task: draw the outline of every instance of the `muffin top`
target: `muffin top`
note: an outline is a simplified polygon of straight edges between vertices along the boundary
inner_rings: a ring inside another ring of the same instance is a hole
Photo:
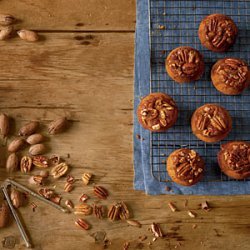
[[[175,174],[177,178],[191,185],[195,183],[195,180],[201,179],[200,178],[203,173],[204,169],[204,162],[197,152],[193,151],[195,150],[185,149],[181,149],[173,152],[170,156],[172,159],[173,169],[175,170]]]
[[[230,142],[222,146],[222,150],[221,154],[223,158],[226,165],[222,166],[225,168],[225,167],[232,171],[237,173],[240,174],[246,174],[250,175],[250,144],[245,142]]]
[[[231,88],[235,89],[237,91],[242,91],[248,84],[248,67],[246,63],[242,60],[234,58],[226,58],[220,60],[213,66],[212,70],[212,74],[217,75],[219,78],[221,84],[224,84]]]
[[[203,58],[200,53],[196,50],[190,47],[179,47],[171,51],[166,60],[166,63],[173,74],[182,77],[193,79],[200,76],[203,72]]]
[[[163,130],[173,125],[173,124],[176,120],[177,116],[177,107],[173,99],[169,96],[163,93],[153,93],[143,98],[138,108],[138,117],[144,127],[153,131],[158,131],[163,129]]]
[[[231,122],[231,118],[226,110],[222,107],[218,105],[212,104],[206,104],[196,110],[193,116],[193,125],[203,136],[208,137],[215,137],[223,134],[229,130],[230,128]]]
[[[237,26],[235,24],[233,20],[229,17],[225,15],[219,14],[213,14],[204,18],[201,24],[199,29],[199,33],[203,34],[208,43],[212,46],[215,51],[224,51],[228,49],[235,41],[236,36],[238,32]]]

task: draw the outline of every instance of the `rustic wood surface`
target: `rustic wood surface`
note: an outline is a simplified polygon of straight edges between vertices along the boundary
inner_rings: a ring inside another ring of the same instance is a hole
[[[46,135],[46,125],[52,120],[63,115],[68,116],[72,124],[66,133],[49,137],[46,143],[50,149],[49,153],[59,153],[71,166],[70,174],[78,178],[86,171],[95,175],[91,184],[84,187],[80,181],[75,184],[75,188],[69,195],[63,192],[64,178],[50,184],[63,196],[62,204],[68,197],[77,204],[80,194],[85,193],[91,195],[90,204],[96,201],[92,193],[94,183],[104,186],[110,191],[109,199],[100,203],[109,205],[116,201],[125,201],[133,212],[133,217],[142,223],[142,228],[131,227],[125,222],[111,222],[107,219],[99,220],[92,215],[85,218],[93,227],[88,231],[79,230],[74,224],[75,219],[80,217],[73,214],[63,214],[30,197],[30,202],[36,202],[38,207],[34,213],[29,205],[18,210],[35,245],[35,249],[53,250],[103,249],[103,244],[96,244],[92,234],[98,231],[104,231],[111,243],[107,249],[122,249],[125,242],[131,242],[130,249],[249,249],[248,237],[250,232],[249,217],[250,205],[249,196],[146,196],[143,192],[133,191],[133,172],[132,129],[134,40],[135,14],[135,0],[72,0],[62,1],[15,0],[11,1],[1,0],[0,5],[1,12],[13,14],[22,20],[17,26],[38,30],[42,40],[37,43],[27,43],[16,38],[1,43],[0,106],[2,111],[12,116],[12,136],[6,140],[1,139],[1,150],[0,159],[1,165],[0,182],[7,177],[4,167],[7,154],[5,145],[9,143],[21,125],[30,120],[39,119],[43,125],[41,131]],[[18,243],[14,249],[25,249],[23,241],[13,220],[8,227],[0,230],[0,239],[10,235],[16,236]],[[152,222],[160,223],[167,236],[148,245],[153,238],[148,228]],[[17,173],[12,175],[21,183],[28,185],[28,175]],[[211,204],[212,210],[208,212],[199,209],[199,204],[205,199]],[[166,204],[173,200],[180,211],[172,213]],[[197,218],[190,218],[187,214],[187,208],[197,213]],[[140,242],[137,237],[147,235],[147,240]],[[187,198],[188,208],[183,205]],[[197,229],[192,229],[193,224],[197,225]]]

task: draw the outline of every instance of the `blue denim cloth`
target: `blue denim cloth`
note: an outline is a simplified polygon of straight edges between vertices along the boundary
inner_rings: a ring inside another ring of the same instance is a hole
[[[149,0],[137,0],[137,14],[136,33],[135,56],[135,73],[134,96],[134,169],[135,173],[134,182],[134,188],[137,190],[144,190],[145,193],[154,195],[159,194],[183,194],[206,195],[227,195],[246,194],[250,193],[250,181],[235,181],[201,182],[191,187],[187,187],[181,186],[172,182],[165,183],[159,181],[153,177],[150,162],[150,132],[144,129],[138,124],[136,112],[141,97],[148,95],[150,92],[150,69],[151,71],[150,60],[149,29]],[[235,46],[245,46],[245,52],[244,59],[249,58],[250,46],[245,43],[250,43],[249,38],[249,32],[248,28],[245,24],[240,22],[240,14],[250,16],[250,2],[244,2],[232,1],[223,3],[223,5],[230,4],[230,11],[233,13],[224,13],[221,5],[223,1],[188,1],[187,6],[195,2],[197,6],[195,11],[197,16],[204,17],[212,13],[219,13],[231,15],[236,14],[233,18],[236,22],[242,35],[240,35],[237,42],[243,42]],[[240,138],[238,132],[241,128],[242,116],[249,116],[250,105],[249,100],[245,113],[241,111],[241,115],[237,116],[237,109],[233,115],[234,123],[234,127],[236,131],[229,136],[228,140],[232,140],[241,139],[250,140],[250,133],[246,135],[242,134]],[[178,4],[184,4],[184,1],[170,1],[166,0],[162,1],[155,1],[156,6],[163,4],[169,3],[171,7],[169,11],[180,11],[176,8],[172,8]],[[181,40],[176,42],[176,44],[168,45],[168,40],[164,40],[164,48],[170,50],[174,47],[182,45],[181,43],[185,43],[185,34]],[[220,174],[219,170],[214,170],[211,166],[207,166],[207,176]],[[245,96],[233,97],[224,97],[239,101],[247,100],[249,93],[248,89]],[[176,32],[178,32],[178,21],[176,16],[171,13],[171,17],[176,19]],[[225,57],[225,54],[216,53],[217,58]],[[244,8],[245,13],[239,13],[238,6],[242,11]],[[169,130],[170,139],[174,130]],[[139,140],[136,135],[140,135],[144,140]],[[209,58],[211,51],[204,54]],[[233,50],[231,55],[228,51],[228,55],[236,56]],[[166,191],[166,186],[170,187],[171,191]],[[218,97],[223,101],[224,95]],[[209,92],[206,100],[213,101],[209,99]],[[165,136],[162,132],[158,137]],[[178,99],[180,106],[184,105]],[[229,103],[226,108],[232,108]],[[168,15],[166,12],[166,18],[170,18]],[[162,22],[158,24],[164,24],[164,18]],[[201,7],[206,5],[206,9]],[[187,31],[189,29],[187,21]],[[185,18],[185,12],[182,16]],[[249,128],[245,128],[250,132]]]

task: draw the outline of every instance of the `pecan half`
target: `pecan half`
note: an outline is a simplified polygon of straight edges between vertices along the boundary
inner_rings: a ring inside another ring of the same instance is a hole
[[[123,202],[121,202],[120,205],[120,211],[119,216],[121,220],[124,220],[129,219],[130,215],[129,211],[125,203]]]
[[[84,220],[80,218],[76,221],[75,220],[75,225],[81,228],[81,229],[88,230],[90,227],[90,225]]]
[[[57,165],[52,168],[50,174],[51,172],[51,174],[55,179],[59,178],[64,175],[65,175],[68,170],[68,165],[65,163],[61,163]]]
[[[105,209],[103,205],[98,205],[94,204],[93,207],[93,211],[95,216],[99,219],[103,219],[105,211]]]
[[[119,204],[116,204],[112,205],[109,209],[108,214],[108,218],[113,221],[117,220],[118,218],[119,220],[120,210],[120,206]]]
[[[74,205],[72,201],[71,200],[67,200],[66,199],[65,204],[68,208],[73,209],[74,207]]]
[[[89,205],[85,203],[78,205],[75,206],[75,209],[74,214],[79,214],[88,215],[92,214],[93,211],[92,206]]]
[[[103,199],[107,199],[108,195],[109,195],[107,190],[103,187],[101,186],[94,186],[94,193],[98,198]]]
[[[48,160],[49,159],[45,156],[39,155],[35,156],[32,159],[32,161],[33,165],[39,168],[45,168],[49,167]]]
[[[79,199],[80,202],[84,202],[88,200],[89,198],[90,197],[86,194],[82,194]]]
[[[155,223],[152,223],[151,228],[151,230],[154,235],[154,236],[158,238],[159,237],[163,237],[163,234],[161,229],[159,225]]]
[[[82,176],[82,180],[84,184],[84,185],[88,185],[90,180],[92,176],[92,174],[90,173],[84,173]]]
[[[20,169],[22,173],[27,173],[31,171],[32,165],[32,158],[28,156],[24,156],[21,158],[20,165]]]
[[[68,182],[66,182],[64,186],[64,191],[67,192],[71,192],[73,189],[74,188],[72,184]]]

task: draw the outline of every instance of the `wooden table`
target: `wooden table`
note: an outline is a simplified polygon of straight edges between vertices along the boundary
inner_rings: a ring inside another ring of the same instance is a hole
[[[98,220],[93,216],[85,217],[92,226],[90,231],[80,230],[73,224],[77,216],[73,214],[66,215],[31,198],[39,206],[34,213],[29,205],[19,209],[36,249],[71,249],[102,249],[104,244],[96,244],[91,235],[98,231],[105,231],[111,243],[109,249],[123,249],[124,242],[131,241],[131,249],[228,249],[250,249],[248,239],[250,228],[250,202],[247,196],[223,196],[219,197],[197,196],[146,196],[143,192],[133,191],[133,162],[132,137],[134,40],[135,22],[135,0],[42,0],[1,0],[0,5],[1,12],[12,14],[21,20],[15,27],[37,30],[41,36],[41,41],[37,43],[28,43],[16,38],[1,43],[0,105],[2,111],[14,118],[16,130],[29,120],[39,119],[44,126],[57,117],[65,115],[73,122],[67,133],[52,137],[47,143],[51,149],[49,153],[59,153],[71,166],[71,175],[80,178],[82,173],[89,172],[95,174],[93,182],[109,189],[110,197],[101,204],[109,205],[116,201],[125,201],[133,212],[133,217],[143,224],[142,228],[131,227],[125,222],[112,222],[106,219]],[[92,194],[93,184],[85,187],[79,181],[70,195],[63,192],[65,177],[56,182],[56,191],[63,194],[63,203],[68,197],[76,203],[81,193],[86,193],[91,196],[90,205],[96,200]],[[152,241],[152,236],[148,229],[152,222],[160,223],[167,237],[156,241],[149,247],[147,242]],[[15,249],[26,249],[16,226],[13,221],[10,226],[0,231],[1,238],[13,234],[19,242]],[[1,155],[1,181],[7,177],[4,167],[7,152],[2,140]],[[199,209],[199,204],[205,199],[211,204],[212,209],[209,213]],[[190,218],[182,203],[188,199],[188,208],[197,213],[197,218]],[[28,176],[17,172],[14,176],[23,184],[27,184]],[[169,201],[175,202],[180,211],[175,213],[171,212],[167,205]],[[142,235],[147,235],[148,239],[139,244],[138,238]],[[198,225],[196,229],[192,228],[194,224]]]

